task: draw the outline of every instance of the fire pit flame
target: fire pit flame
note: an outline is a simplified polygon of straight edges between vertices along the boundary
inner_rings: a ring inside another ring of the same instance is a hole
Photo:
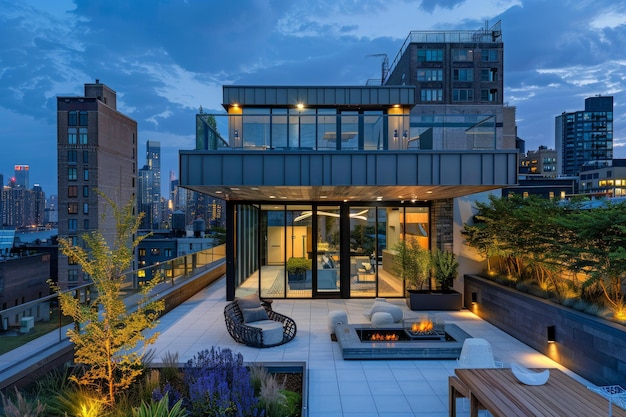
[[[418,322],[414,322],[411,327],[411,332],[415,334],[427,334],[432,333],[433,329],[433,324],[432,320],[428,319],[422,319],[422,320]]]
[[[370,340],[373,341],[398,341],[399,339],[399,335],[395,333],[382,334],[378,333],[375,333],[371,335]]]

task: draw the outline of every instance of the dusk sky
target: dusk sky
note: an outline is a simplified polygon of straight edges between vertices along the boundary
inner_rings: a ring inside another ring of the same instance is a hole
[[[562,112],[584,110],[584,98],[600,94],[614,96],[614,157],[626,158],[626,2],[611,0],[431,0],[413,1],[351,0],[239,0],[235,2],[198,0],[0,0],[0,170],[6,184],[15,164],[30,164],[30,185],[39,183],[48,196],[57,193],[56,172],[56,96],[82,96],[84,84],[99,80],[117,92],[118,109],[138,122],[138,168],[145,163],[146,140],[161,141],[163,190],[167,189],[170,169],[178,173],[178,149],[194,149],[195,115],[201,105],[206,113],[221,113],[222,85],[364,85],[368,79],[380,78],[381,59],[372,54],[387,54],[392,62],[411,30],[476,30],[501,20],[505,52],[504,101],[517,109],[518,136],[525,140],[527,151],[542,145],[554,148],[554,118]]]

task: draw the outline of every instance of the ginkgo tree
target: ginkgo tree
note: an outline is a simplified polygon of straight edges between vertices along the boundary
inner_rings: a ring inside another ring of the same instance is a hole
[[[100,194],[110,207],[115,218],[116,232],[110,245],[98,229],[80,236],[85,245],[74,245],[70,239],[64,238],[59,239],[60,250],[70,261],[79,265],[92,281],[94,297],[84,303],[71,291],[62,291],[56,284],[51,283],[52,288],[58,292],[60,307],[64,315],[72,317],[77,325],[68,331],[68,336],[75,346],[75,362],[84,368],[82,372],[71,377],[79,385],[92,388],[99,392],[110,405],[114,404],[118,393],[128,388],[142,373],[142,363],[148,347],[156,341],[158,333],[145,336],[145,330],[156,327],[158,314],[164,310],[164,302],[160,300],[150,300],[149,294],[158,281],[157,277],[143,285],[137,305],[127,305],[121,293],[126,273],[130,271],[135,248],[147,236],[136,236],[142,216],[133,215],[133,202],[121,207],[101,192]]]

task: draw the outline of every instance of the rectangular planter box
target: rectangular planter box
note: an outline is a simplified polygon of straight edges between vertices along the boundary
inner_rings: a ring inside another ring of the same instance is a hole
[[[560,305],[477,276],[464,275],[464,303],[466,307],[483,319],[491,323],[517,339],[597,385],[620,385],[626,388],[626,327],[622,325]],[[548,343],[548,326],[554,330],[555,343]]]
[[[409,290],[407,298],[407,304],[410,309],[414,311],[421,310],[461,310],[463,307],[463,299],[461,293],[454,291],[447,292],[423,291],[419,291]]]

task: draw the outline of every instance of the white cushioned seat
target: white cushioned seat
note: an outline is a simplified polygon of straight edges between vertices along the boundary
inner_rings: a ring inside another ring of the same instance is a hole
[[[380,327],[388,324],[392,324],[394,323],[394,319],[392,315],[390,313],[386,312],[376,312],[371,316],[371,321],[372,325],[376,327]]]
[[[401,321],[403,317],[403,312],[401,307],[397,306],[386,301],[379,300],[375,300],[372,306],[369,310],[364,313],[367,318],[371,320],[374,313],[378,312],[382,312],[389,313],[392,317],[394,322],[396,323]]]
[[[262,320],[246,323],[249,326],[259,328],[262,330],[263,338],[263,343],[266,345],[272,345],[277,344],[281,342],[283,338],[283,327],[282,323],[272,320]]]
[[[341,310],[333,310],[328,313],[328,329],[331,334],[335,333],[335,326],[338,324],[348,324],[348,320],[346,311]]]

